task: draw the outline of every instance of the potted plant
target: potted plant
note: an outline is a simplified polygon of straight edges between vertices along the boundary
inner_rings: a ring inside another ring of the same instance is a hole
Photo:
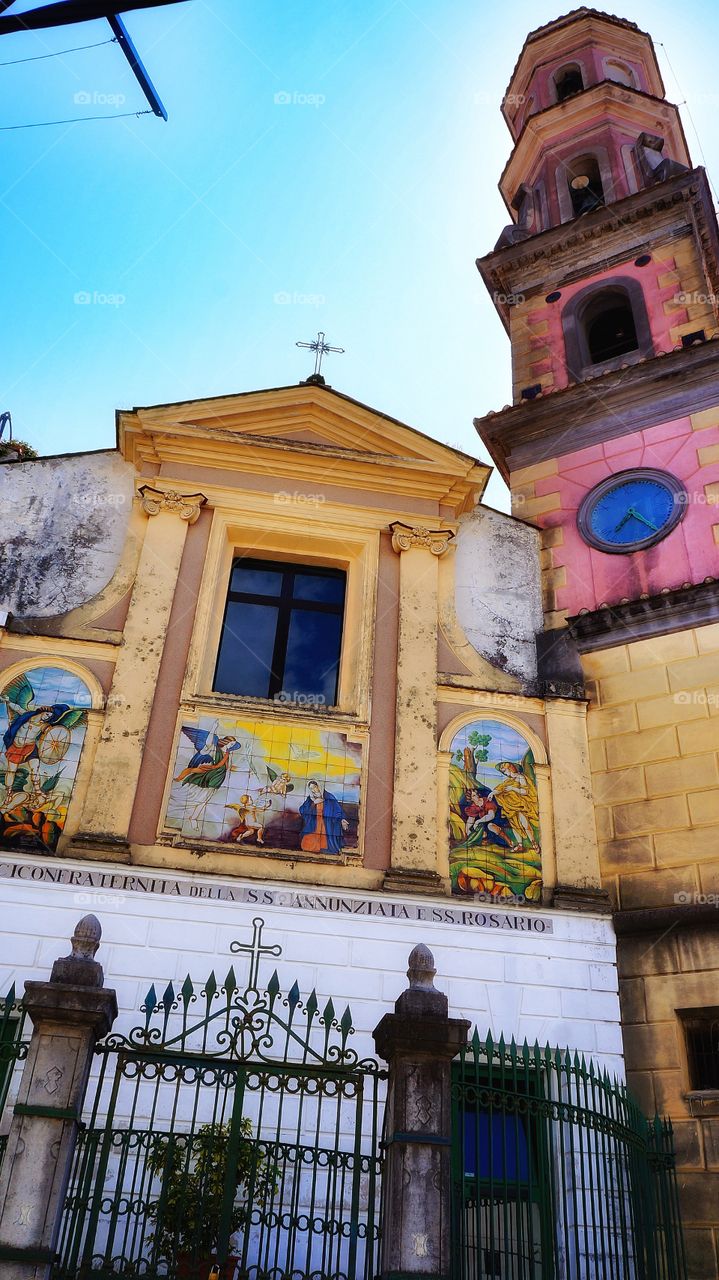
[[[229,1170],[231,1125],[204,1124],[193,1135],[177,1134],[157,1135],[148,1155],[148,1169],[162,1180],[158,1196],[149,1207],[149,1214],[155,1221],[152,1240],[156,1257],[175,1263],[177,1280],[208,1280],[213,1267],[217,1268],[212,1280],[244,1280],[245,1272],[237,1272],[238,1257],[232,1253],[220,1264],[217,1260],[217,1241],[229,1184],[234,1186],[235,1194],[230,1213],[230,1241],[247,1223],[251,1208],[246,1195],[249,1188],[254,1201],[261,1200],[276,1190],[276,1171],[258,1151],[249,1118],[242,1117],[239,1128],[240,1133],[233,1171]]]

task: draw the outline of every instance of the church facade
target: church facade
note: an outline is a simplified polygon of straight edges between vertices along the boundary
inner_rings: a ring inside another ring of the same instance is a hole
[[[503,1044],[551,1045],[633,1084],[645,1113],[669,1112],[676,1130],[691,1279],[716,1275],[717,1090],[705,1064],[716,1051],[716,926],[708,902],[716,874],[718,604],[715,496],[719,490],[719,389],[714,397],[714,310],[699,299],[712,290],[717,231],[704,172],[691,168],[676,108],[665,102],[651,40],[631,24],[582,9],[528,37],[503,106],[516,144],[501,183],[513,220],[480,268],[512,340],[515,404],[476,425],[513,494],[513,516],[482,504],[488,466],[330,388],[319,375],[292,387],[117,412],[117,448],[2,466],[6,494],[0,644],[0,882],[4,904],[0,988],[44,977],[83,913],[100,918],[106,983],[117,992],[120,1030],[129,1032],[151,989],[224,972],[237,952],[251,952],[248,990],[267,982],[271,954],[282,982],[352,1011],[358,1047],[372,1053],[372,1032],[405,985],[407,954],[417,941],[430,946],[452,1014]],[[523,1277],[556,1274],[526,1223],[512,1243]],[[493,1276],[509,1241],[495,1236],[477,1274]],[[594,1274],[588,1245],[556,1275]]]

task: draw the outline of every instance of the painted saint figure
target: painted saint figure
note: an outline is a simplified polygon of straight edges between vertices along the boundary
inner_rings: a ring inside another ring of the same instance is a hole
[[[310,780],[308,784],[308,795],[300,807],[299,812],[303,820],[300,846],[303,851],[312,853],[325,852],[336,854],[341,852],[343,833],[349,829],[349,823],[345,818],[342,806],[335,796],[326,790],[322,790],[316,780]]]
[[[86,722],[86,712],[62,703],[45,706],[33,707],[34,691],[26,675],[22,673],[6,686],[1,695],[6,706],[9,725],[3,736],[4,759],[3,779],[5,787],[5,797],[0,808],[5,809],[17,803],[17,792],[27,789],[27,780],[31,783],[30,793],[40,791],[40,783],[37,773],[37,765],[41,763],[55,764],[63,758],[70,744],[72,727]],[[25,773],[25,787],[19,785]]]
[[[494,840],[502,847],[511,849],[512,845],[507,833],[508,822],[495,795],[489,788],[480,786],[468,789],[460,800],[459,807],[465,822],[467,838],[477,827],[480,840]]]
[[[188,812],[189,825],[199,833],[207,805],[222,785],[231,766],[230,755],[242,746],[231,734],[220,738],[216,733],[217,721],[210,731],[182,725],[182,731],[195,747],[195,751],[188,764],[173,780],[190,788],[191,806]]]

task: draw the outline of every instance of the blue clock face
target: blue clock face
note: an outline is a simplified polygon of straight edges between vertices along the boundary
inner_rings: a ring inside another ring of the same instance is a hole
[[[612,553],[627,553],[647,548],[667,535],[680,520],[686,508],[686,492],[681,482],[669,474],[651,469],[638,469],[615,475],[602,482],[586,496],[578,514],[578,526],[585,540],[598,549]]]

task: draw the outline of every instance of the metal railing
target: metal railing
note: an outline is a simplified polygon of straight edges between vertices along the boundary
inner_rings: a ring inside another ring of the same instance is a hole
[[[555,1280],[684,1280],[686,1269],[675,1178],[671,1125],[665,1120],[647,1121],[625,1086],[575,1053],[493,1040],[491,1034],[482,1042],[477,1032],[453,1066],[452,1280]]]

